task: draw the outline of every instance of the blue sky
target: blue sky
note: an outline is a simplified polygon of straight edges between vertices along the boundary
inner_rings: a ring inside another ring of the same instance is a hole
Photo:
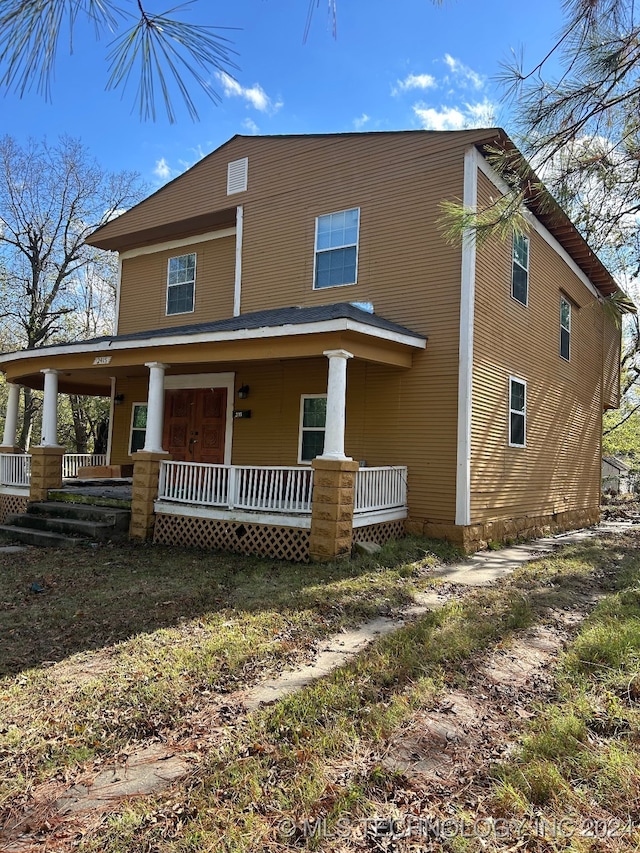
[[[108,38],[96,43],[92,30],[80,28],[75,35],[73,57],[59,52],[50,104],[34,92],[21,98],[11,92],[0,99],[0,132],[12,134],[21,144],[29,137],[52,139],[63,132],[80,138],[106,170],[137,170],[153,190],[237,133],[300,133],[439,128],[499,124],[510,130],[509,110],[501,103],[502,91],[494,78],[513,51],[524,54],[526,66],[534,64],[550,49],[562,24],[560,0],[539,0],[536,5],[496,0],[489,7],[474,0],[444,0],[440,6],[426,0],[367,0],[338,0],[337,38],[332,36],[326,0],[316,8],[307,42],[303,43],[308,0],[240,0],[215,7],[211,0],[196,0],[187,16],[188,20],[236,28],[228,31],[239,67],[233,79],[221,77],[214,80],[222,99],[218,107],[199,94],[196,99],[201,121],[194,123],[179,104],[177,124],[170,125],[161,109],[156,122],[143,122],[134,108],[135,86],[122,92],[106,92]],[[159,12],[173,5],[169,0],[147,0],[148,9]]]

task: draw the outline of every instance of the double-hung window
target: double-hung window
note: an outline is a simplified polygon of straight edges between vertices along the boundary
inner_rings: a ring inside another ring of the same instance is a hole
[[[357,282],[357,266],[359,227],[359,207],[321,216],[316,218],[314,289],[353,284]]]
[[[516,447],[524,447],[526,444],[526,383],[522,380],[513,377],[509,377],[509,445]]]
[[[323,453],[324,447],[327,399],[325,395],[302,395],[301,399],[298,462],[303,463],[308,463]]]
[[[134,403],[132,407],[131,433],[130,438],[130,446],[129,453],[132,454],[144,448],[146,436],[147,418],[147,403]]]
[[[166,313],[169,315],[193,312],[194,308],[195,275],[196,269],[196,253],[192,253],[170,258],[168,264],[167,295],[167,304]]]
[[[568,361],[570,357],[571,319],[571,303],[564,296],[560,296],[560,356]]]
[[[521,234],[514,233],[513,238],[512,273],[512,297],[519,302],[526,306],[528,302],[529,266],[529,238]]]

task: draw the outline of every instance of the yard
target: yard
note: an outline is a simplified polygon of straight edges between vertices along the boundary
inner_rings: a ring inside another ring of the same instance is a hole
[[[378,557],[322,566],[307,566],[177,549],[105,546],[68,553],[32,550],[0,554],[0,827],[1,850],[105,851],[408,850],[442,849],[635,850],[639,842],[640,534],[635,532],[571,547],[526,566],[492,587],[468,590],[441,583],[433,571],[456,554],[428,540],[410,539],[386,547]],[[270,674],[312,661],[323,638],[378,615],[398,613],[431,586],[448,598],[443,608],[412,620],[327,677],[276,703],[248,713],[242,706],[243,691]],[[157,744],[182,761],[186,772],[164,789],[65,816],[51,806],[73,784],[89,784],[109,765]]]

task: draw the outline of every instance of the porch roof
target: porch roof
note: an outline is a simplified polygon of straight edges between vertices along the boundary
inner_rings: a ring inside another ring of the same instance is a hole
[[[213,363],[320,356],[326,348],[348,348],[356,357],[402,367],[411,367],[412,353],[426,347],[426,336],[348,303],[336,303],[331,305],[268,309],[214,321],[50,345],[36,349],[0,355],[0,370],[4,371],[8,381],[39,389],[43,385],[41,369],[52,368],[61,371],[58,390],[73,393],[109,393],[111,377],[146,373],[145,362],[162,360],[172,366],[174,372],[181,372],[181,366],[208,365]]]

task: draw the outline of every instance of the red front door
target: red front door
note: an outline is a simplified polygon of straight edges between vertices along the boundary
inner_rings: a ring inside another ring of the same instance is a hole
[[[224,387],[199,389],[170,390],[165,393],[165,404],[163,442],[163,448],[171,454],[174,460],[224,464],[227,391]]]

